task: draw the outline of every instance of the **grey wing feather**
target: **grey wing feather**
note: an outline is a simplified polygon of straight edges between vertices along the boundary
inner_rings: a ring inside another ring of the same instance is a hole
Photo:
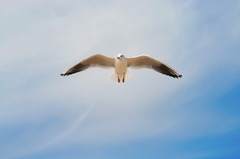
[[[176,78],[180,78],[183,76],[169,66],[160,61],[149,56],[143,55],[141,56],[130,58],[126,59],[128,60],[128,67],[139,68],[147,68],[152,69],[163,74]]]
[[[61,76],[67,76],[78,72],[83,71],[91,67],[114,67],[115,63],[114,58],[111,58],[100,54],[96,54],[96,55],[91,56],[88,58],[75,65],[66,71],[65,73],[61,74]]]

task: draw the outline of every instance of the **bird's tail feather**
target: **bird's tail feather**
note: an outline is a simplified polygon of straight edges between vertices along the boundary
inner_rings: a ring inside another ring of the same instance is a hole
[[[117,82],[118,81],[118,77],[116,73],[114,71],[111,75],[110,73],[110,78],[111,78],[115,81]]]
[[[114,71],[110,76],[114,81],[118,82],[118,76]],[[131,78],[132,76],[132,74],[128,72],[127,72],[125,76],[125,81]]]

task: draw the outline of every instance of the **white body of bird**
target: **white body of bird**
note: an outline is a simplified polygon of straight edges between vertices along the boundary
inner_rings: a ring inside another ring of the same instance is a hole
[[[115,76],[117,77],[117,81],[120,82],[122,81],[123,82],[125,81],[125,77],[127,73],[127,57],[126,59],[123,55],[119,54],[115,60],[115,74],[116,74]]]

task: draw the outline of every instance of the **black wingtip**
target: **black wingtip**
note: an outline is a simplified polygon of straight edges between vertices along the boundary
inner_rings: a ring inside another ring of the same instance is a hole
[[[177,76],[180,78],[183,76],[181,75]]]

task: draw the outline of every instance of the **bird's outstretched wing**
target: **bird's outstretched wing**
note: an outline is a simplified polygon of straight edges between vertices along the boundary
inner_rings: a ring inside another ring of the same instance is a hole
[[[146,55],[141,55],[143,56],[132,57],[134,58],[129,58],[127,59],[128,63],[128,67],[137,68],[147,68],[152,69],[163,74],[176,78],[180,78],[183,76],[180,74],[175,70],[169,66],[160,61],[156,59]]]
[[[66,76],[82,71],[87,69],[91,67],[114,67],[115,63],[114,58],[108,57],[100,54],[96,54],[96,55],[91,56],[86,59],[75,65],[69,69],[64,73],[61,74],[61,76]]]

